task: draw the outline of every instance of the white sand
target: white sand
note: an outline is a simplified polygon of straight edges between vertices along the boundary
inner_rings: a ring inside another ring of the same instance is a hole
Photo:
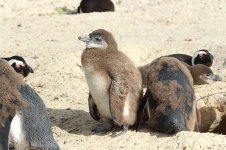
[[[94,134],[89,131],[100,123],[92,119],[88,111],[87,96],[88,98],[88,89],[83,72],[75,65],[80,63],[81,54],[85,44],[76,39],[80,35],[87,34],[99,28],[103,28],[112,32],[118,44],[120,50],[126,53],[134,62],[137,67],[150,62],[157,57],[173,53],[180,53],[191,54],[198,49],[204,48],[209,49],[215,58],[212,68],[216,73],[221,74],[225,79],[226,73],[226,69],[223,63],[226,62],[226,1],[222,0],[130,0],[114,0],[116,12],[104,13],[97,13],[74,15],[59,15],[55,10],[56,7],[61,7],[66,6],[71,9],[79,5],[79,1],[47,0],[49,1],[39,0],[0,0],[0,51],[1,57],[5,56],[20,55],[25,57],[27,61],[34,69],[35,73],[30,75],[27,79],[27,83],[33,86],[40,96],[44,99],[51,117],[53,131],[55,138],[63,150],[88,149],[129,149],[195,149],[217,149],[221,150],[226,149],[226,137],[223,135],[218,135],[210,133],[180,132],[174,136],[168,136],[155,133],[143,129],[137,133],[131,130],[118,138],[110,139],[110,133],[104,134]],[[210,94],[222,92],[226,92],[226,86],[225,81],[215,83],[211,85],[200,86],[196,87],[197,99],[203,96]],[[212,104],[216,100],[226,100],[225,93],[211,95]]]

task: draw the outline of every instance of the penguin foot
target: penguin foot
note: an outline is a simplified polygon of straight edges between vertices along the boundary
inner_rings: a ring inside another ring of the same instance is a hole
[[[101,132],[106,132],[110,131],[113,127],[113,124],[110,122],[106,123],[105,123],[93,129],[92,132],[98,133]]]
[[[15,147],[13,145],[9,144],[9,150],[15,150]]]
[[[26,150],[43,150],[41,148],[30,146],[29,148],[28,146]]]
[[[113,138],[121,135],[127,132],[128,130],[128,126],[123,126],[123,129],[120,131],[119,131],[112,133],[111,137]]]

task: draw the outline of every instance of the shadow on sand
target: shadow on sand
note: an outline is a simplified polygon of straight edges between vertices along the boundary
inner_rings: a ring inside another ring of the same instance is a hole
[[[52,126],[56,126],[62,129],[62,130],[66,130],[69,133],[77,134],[81,134],[86,136],[94,134],[91,131],[94,127],[98,125],[98,122],[92,119],[89,113],[83,110],[77,109],[78,110],[68,109],[53,109],[47,108],[52,125]]]
[[[90,116],[89,112],[79,109],[78,110],[66,109],[52,109],[48,108],[47,110],[49,114],[52,124],[52,126],[56,126],[62,129],[62,130],[66,130],[68,133],[84,135],[86,136],[93,135],[98,135],[103,136],[118,130],[120,130],[120,128],[118,127],[114,127],[110,132],[106,133],[94,133],[90,131],[102,123],[95,120]],[[151,136],[162,137],[167,137],[172,135],[160,134],[162,133],[153,132],[149,129],[148,129],[147,125],[143,124],[142,124],[138,132],[141,132],[150,133]],[[128,130],[135,131],[133,127],[129,127],[131,128]]]
[[[95,120],[90,116],[89,112],[79,109],[75,110],[71,109],[52,109],[48,108],[47,110],[52,124],[52,126],[56,126],[62,129],[62,130],[66,130],[68,133],[84,135],[86,136],[93,135],[98,135],[103,136],[112,133],[112,132],[120,130],[121,128],[116,126],[110,131],[106,133],[97,133],[91,132],[91,130],[97,127],[102,123]],[[132,128],[131,126],[131,130],[133,130]]]

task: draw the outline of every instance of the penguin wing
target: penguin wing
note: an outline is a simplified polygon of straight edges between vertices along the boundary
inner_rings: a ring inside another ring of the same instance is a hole
[[[113,121],[117,123],[119,125],[121,125],[122,120],[123,122],[123,117],[124,103],[128,94],[128,87],[125,82],[121,81],[112,80],[110,88],[110,96],[109,100],[110,110]]]
[[[97,107],[89,91],[88,103],[89,105],[89,110],[91,117],[95,120],[100,120],[100,115],[98,111]]]
[[[37,147],[30,146],[26,148],[28,149],[26,150],[43,150],[41,148]]]
[[[184,54],[170,54],[172,55],[167,55],[167,57],[173,57],[179,60],[188,64],[188,65],[192,65],[192,56],[191,56]]]
[[[150,98],[152,98],[152,94],[149,88],[146,90],[146,92],[144,96],[141,100],[141,102],[138,109],[138,113],[136,122],[135,127],[135,128],[137,132],[139,128],[142,121],[143,120],[147,121],[149,116],[148,114],[148,110],[147,110],[149,106],[148,107],[147,100]]]
[[[195,131],[200,132],[200,129],[199,128],[201,124],[201,113],[197,107],[196,105],[196,127]]]

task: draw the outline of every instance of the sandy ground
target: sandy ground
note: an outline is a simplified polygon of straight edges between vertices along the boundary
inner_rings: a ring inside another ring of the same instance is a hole
[[[89,114],[87,101],[88,93],[87,85],[83,73],[77,65],[81,63],[80,60],[82,51],[86,45],[76,38],[80,35],[87,34],[99,28],[103,28],[112,32],[118,44],[120,50],[127,54],[134,62],[136,66],[143,65],[150,62],[157,57],[173,53],[180,53],[191,54],[198,49],[204,48],[209,49],[215,58],[212,69],[223,77],[226,78],[226,46],[225,42],[226,38],[226,2],[223,0],[139,0],[134,1],[113,0],[116,8],[116,12],[73,15],[59,14],[55,8],[66,6],[70,9],[76,8],[79,4],[79,0],[74,1],[52,0],[45,1],[41,0],[0,0],[0,53],[1,57],[5,56],[20,55],[25,57],[27,61],[34,69],[35,73],[30,75],[25,81],[34,88],[45,101],[52,123],[52,127],[55,138],[62,150],[89,149],[106,149],[110,150],[115,149],[191,149],[217,149],[221,150],[226,149],[226,137],[223,135],[219,135],[211,133],[181,132],[173,136],[169,136],[151,132],[144,128],[139,132],[129,131],[125,134],[119,137],[112,139],[109,135],[112,133],[102,134],[93,134],[90,130],[100,124],[92,119]],[[213,95],[206,98],[201,99],[202,102],[211,103],[215,103],[215,101],[226,101],[226,86],[225,81],[219,82],[210,85],[198,86],[195,88],[198,101],[202,97],[211,94]]]

